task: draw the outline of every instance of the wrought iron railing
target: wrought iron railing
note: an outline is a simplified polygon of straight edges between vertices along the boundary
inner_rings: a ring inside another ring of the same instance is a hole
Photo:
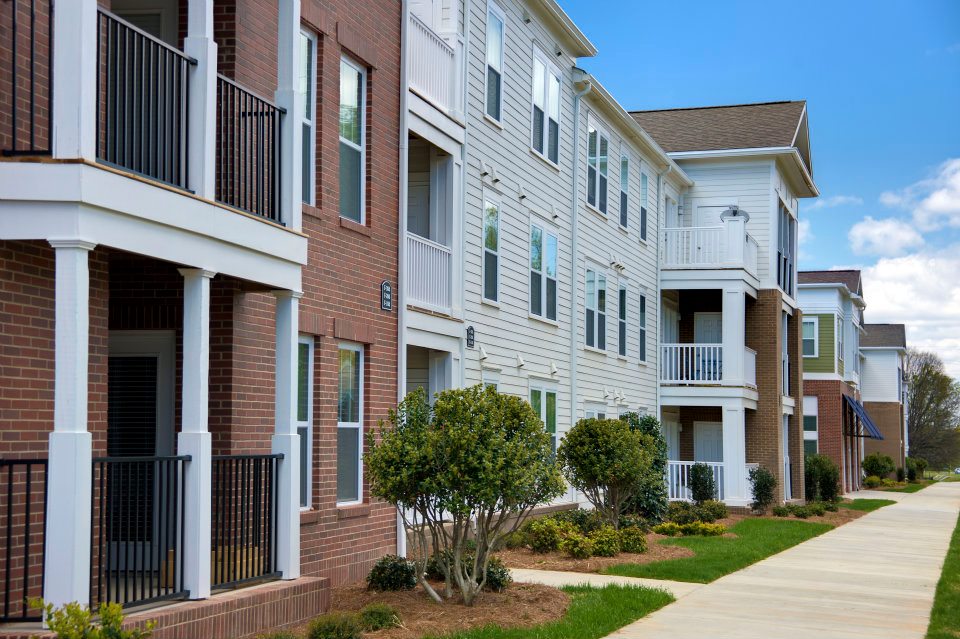
[[[212,535],[211,544],[212,556],[211,587],[216,588],[231,588],[255,581],[278,577],[276,547],[277,521],[277,482],[278,462],[284,457],[280,454],[213,456],[212,489]]]
[[[28,621],[38,621],[41,617],[41,610],[30,605],[28,601],[42,596],[44,573],[44,549],[46,529],[47,461],[42,459],[20,459],[16,460],[0,460],[0,543],[0,571],[3,586],[1,622]]]
[[[0,87],[0,148],[4,156],[21,155],[49,155],[51,148],[53,26],[53,0],[4,0],[0,5]]]

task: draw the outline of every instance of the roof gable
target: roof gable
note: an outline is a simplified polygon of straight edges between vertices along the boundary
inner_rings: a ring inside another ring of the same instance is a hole
[[[906,348],[905,326],[902,324],[864,324],[864,333],[861,338],[860,347],[879,347]]]

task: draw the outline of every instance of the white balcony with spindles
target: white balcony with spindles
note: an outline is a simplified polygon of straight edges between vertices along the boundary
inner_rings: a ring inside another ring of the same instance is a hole
[[[723,344],[716,344],[689,343],[685,344],[661,344],[661,381],[666,383],[685,384],[710,383],[720,383],[723,379]]]
[[[462,120],[462,44],[456,34],[448,35],[441,35],[422,19],[411,12],[407,37],[408,57],[408,82],[411,90],[446,114],[458,121]]]
[[[664,270],[682,270],[743,269],[754,277],[758,277],[758,261],[759,245],[756,239],[746,232],[745,224],[749,217],[743,211],[735,214],[723,214],[720,225],[712,226],[680,227],[664,228],[662,236],[663,250],[663,259],[662,266]]]
[[[413,233],[408,233],[406,243],[406,299],[408,304],[449,315],[451,311],[452,253],[451,248]]]

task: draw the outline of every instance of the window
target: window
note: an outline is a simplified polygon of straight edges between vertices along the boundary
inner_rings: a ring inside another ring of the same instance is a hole
[[[365,223],[364,199],[365,155],[365,71],[355,64],[345,58],[341,58],[340,71],[339,144],[339,161],[340,215],[361,224]]]
[[[339,380],[338,403],[337,458],[337,504],[359,503],[362,499],[362,477],[363,369],[363,353],[361,345],[341,344],[339,348],[338,375]]]
[[[588,125],[588,186],[587,203],[605,215],[607,211],[607,186],[609,141],[607,135],[592,125]]]
[[[803,397],[803,420],[804,442],[804,451],[806,455],[818,454],[818,397]]]
[[[790,369],[789,352],[788,327],[789,317],[786,311],[781,311],[781,348],[782,378],[782,393],[785,397],[790,395]]]
[[[534,410],[543,422],[547,432],[551,437],[551,451],[555,453],[557,446],[557,393],[553,390],[548,390],[541,388],[531,388],[530,395],[530,403]]]
[[[629,157],[625,154],[621,156],[620,177],[620,207],[619,211],[620,217],[620,226],[624,228],[628,227],[628,209],[629,173]]]
[[[311,507],[312,451],[312,434],[313,380],[314,343],[312,338],[308,336],[300,336],[298,346],[297,399],[297,430],[300,440],[300,507],[305,509]]]
[[[644,294],[640,294],[640,311],[639,326],[640,348],[639,353],[641,362],[645,362],[647,359],[646,345],[647,339],[647,296]]]
[[[494,390],[498,390],[500,378],[499,370],[495,370],[484,368],[481,372],[481,383],[484,388],[492,387]]]
[[[605,412],[602,411],[605,409],[585,409],[585,417],[589,419],[593,418],[598,419],[606,419]]]
[[[627,300],[628,296],[627,291],[627,287],[625,283],[621,283],[619,288],[618,307],[618,352],[621,357],[626,357],[627,353]]]
[[[532,130],[532,145],[534,150],[554,164],[558,164],[559,138],[560,100],[560,76],[548,62],[546,56],[536,51],[534,60],[533,81]]]
[[[483,298],[494,302],[498,301],[498,291],[499,271],[498,267],[499,253],[499,204],[488,200],[484,204],[483,227]]]
[[[497,122],[501,122],[502,98],[502,79],[504,40],[504,26],[505,22],[503,14],[494,4],[488,5],[486,40],[486,60],[487,64],[486,79],[486,114]]]
[[[813,317],[811,318],[804,318],[802,324],[802,351],[803,357],[810,357],[814,358],[818,357],[818,318]]]
[[[784,293],[794,297],[794,259],[796,255],[796,243],[797,239],[796,224],[796,219],[791,215],[789,210],[783,202],[778,200],[779,210],[778,218],[779,222],[778,235],[778,285]]]
[[[844,343],[843,318],[838,316],[837,321],[836,329],[837,335],[838,357],[840,361],[844,361]]]
[[[551,320],[557,320],[557,239],[556,235],[537,225],[532,225],[530,241],[530,311],[533,315]]]
[[[605,350],[606,288],[606,276],[591,269],[587,269],[586,274],[586,346]]]
[[[648,223],[647,214],[648,192],[648,177],[646,173],[641,173],[640,220],[640,240],[647,241],[647,229]]]
[[[299,86],[300,92],[303,97],[302,120],[302,202],[313,205],[314,199],[315,177],[315,157],[316,139],[314,126],[315,112],[315,97],[316,75],[315,71],[316,51],[316,37],[309,32],[301,31],[300,48],[300,69]]]

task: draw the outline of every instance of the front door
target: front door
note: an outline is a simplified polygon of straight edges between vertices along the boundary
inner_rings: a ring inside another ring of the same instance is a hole
[[[711,381],[718,381],[722,379],[722,347],[718,345],[722,344],[722,313],[712,312],[695,313],[694,340],[696,344],[715,345],[711,348],[706,346],[697,350],[696,364],[698,368],[698,375],[697,379]]]
[[[718,422],[694,422],[694,453],[695,461],[712,462],[723,462],[722,431],[722,423]]]

